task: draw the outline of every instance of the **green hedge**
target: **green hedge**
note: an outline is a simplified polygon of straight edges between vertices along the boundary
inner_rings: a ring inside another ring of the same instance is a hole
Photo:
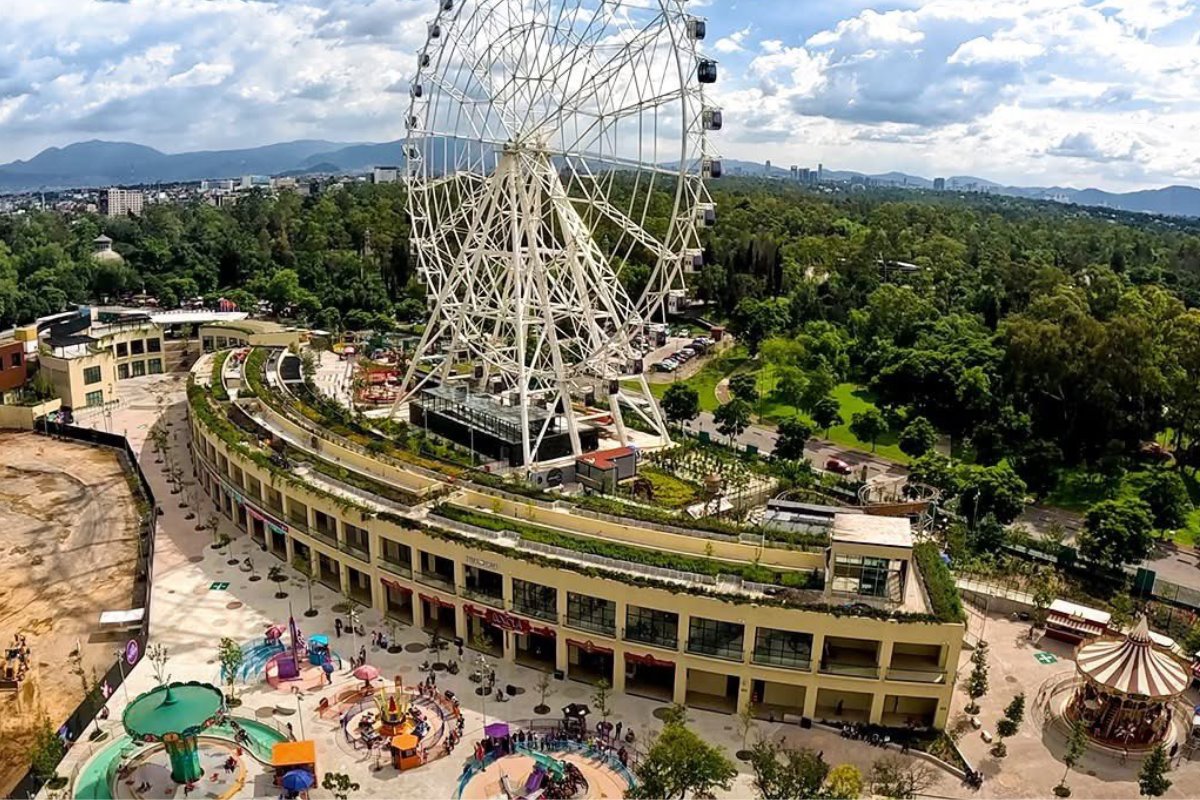
[[[223,369],[226,361],[231,351],[227,350],[218,351],[214,356],[210,382],[213,396],[216,400],[223,402],[230,400],[223,383]]]
[[[507,530],[517,532],[523,539],[584,553],[662,568],[694,573],[714,577],[721,574],[740,576],[745,580],[799,589],[820,587],[824,580],[818,571],[805,572],[769,569],[760,565],[721,561],[703,557],[689,556],[643,548],[586,537],[579,537],[505,518],[501,518],[452,505],[441,505],[435,508],[435,513],[443,517],[482,528],[499,531]]]
[[[934,542],[923,542],[914,546],[914,558],[923,578],[933,611],[937,618],[944,622],[965,622],[965,614],[953,575],[942,559],[940,551]]]

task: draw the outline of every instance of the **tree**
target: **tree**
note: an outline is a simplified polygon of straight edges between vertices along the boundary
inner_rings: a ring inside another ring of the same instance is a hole
[[[359,791],[360,785],[352,780],[348,775],[341,773],[335,773],[327,772],[322,781],[322,787],[327,791],[331,792],[336,800],[348,800],[349,793]]]
[[[956,479],[959,490],[959,511],[967,520],[969,526],[974,527],[984,518],[991,515],[1002,525],[1009,525],[1024,511],[1027,486],[1007,463],[989,467],[970,465],[962,467],[958,470]]]
[[[900,435],[898,443],[901,451],[913,458],[917,458],[932,450],[937,441],[937,433],[933,425],[924,417],[918,416],[908,423]]]
[[[750,754],[750,764],[754,774],[753,785],[763,800],[799,800],[819,796],[830,769],[818,753],[805,748],[788,748],[767,739],[756,743]]]
[[[709,744],[685,726],[678,712],[665,719],[663,729],[651,742],[644,756],[633,768],[638,784],[626,792],[626,797],[653,800],[683,798],[690,794],[698,797],[711,795],[716,788],[729,792],[737,773],[736,766],[726,757],[722,748]]]
[[[753,406],[759,399],[757,384],[757,378],[754,373],[742,373],[734,374],[729,380],[728,386],[732,396],[740,399]]]
[[[700,410],[698,393],[696,389],[684,383],[672,383],[665,392],[661,401],[661,405],[663,412],[669,421],[680,425],[693,420],[698,416]]]
[[[1079,536],[1082,555],[1118,573],[1126,564],[1138,563],[1147,557],[1151,548],[1153,520],[1149,507],[1139,499],[1102,500],[1092,506],[1086,514],[1084,532]]]
[[[735,439],[742,434],[750,424],[751,410],[750,405],[740,398],[734,398],[728,402],[718,407],[714,414],[714,419],[719,433],[729,439],[731,447]]]
[[[1158,468],[1150,472],[1146,483],[1139,495],[1149,508],[1153,518],[1155,528],[1165,532],[1184,527],[1187,523],[1187,517],[1193,508],[1186,486],[1178,472]]]
[[[44,782],[51,781],[56,775],[57,768],[65,754],[65,745],[52,726],[48,716],[43,712],[39,716],[35,724],[33,732],[33,739],[30,745],[29,754],[31,769],[36,776]]]
[[[219,644],[218,656],[222,671],[222,675],[226,680],[229,690],[229,702],[234,700],[234,691],[238,670],[244,662],[244,654],[240,645],[233,639],[229,637],[221,637]]]
[[[159,686],[165,683],[170,679],[165,669],[170,657],[168,648],[159,642],[150,646],[147,652],[147,656],[151,663],[156,682]]]
[[[282,599],[287,597],[287,593],[283,589],[283,584],[288,579],[285,571],[280,565],[274,565],[270,567],[267,576],[269,580],[277,584],[277,590],[275,594],[275,599]]]
[[[844,763],[832,768],[827,776],[824,796],[834,800],[856,800],[861,796],[864,786],[863,776],[858,768],[852,764]]]
[[[308,609],[304,612],[304,616],[309,617],[317,616],[319,612],[314,607],[312,590],[317,577],[316,573],[310,560],[297,555],[293,560],[292,567],[304,577],[308,593]]]
[[[1170,768],[1169,758],[1164,745],[1160,742],[1145,759],[1139,772],[1138,781],[1141,796],[1157,797],[1162,796],[1171,787],[1172,781],[1165,777]]]
[[[1042,499],[1056,487],[1063,461],[1063,455],[1060,447],[1054,442],[1047,439],[1039,439],[1028,443],[1014,460],[1015,469],[1035,498]]]
[[[1018,731],[1023,720],[1025,707],[1025,695],[1023,692],[1016,695],[1005,709],[1004,717],[997,722],[997,732],[999,739],[992,751],[994,755],[1001,758],[1006,755],[1005,739],[1015,735]]]
[[[550,708],[546,702],[547,698],[554,692],[553,682],[551,673],[543,672],[535,685],[539,698],[539,704],[534,708],[534,712],[540,715],[544,715],[550,713]]]
[[[825,396],[814,404],[810,409],[810,414],[815,424],[824,431],[825,436],[828,437],[830,428],[843,424],[843,419],[840,413],[840,404],[831,396]]]
[[[605,679],[601,679],[594,685],[591,701],[596,710],[600,715],[602,719],[606,722],[611,715],[612,709],[610,704],[611,696],[611,686]]]
[[[777,458],[788,460],[799,460],[804,458],[804,449],[807,442],[812,436],[813,430],[811,426],[799,418],[794,417],[783,420],[778,426],[776,443],[772,454]]]
[[[788,298],[779,297],[763,300],[744,298],[736,305],[730,319],[731,332],[745,343],[751,356],[756,356],[761,343],[774,334],[784,329],[788,320]]]
[[[1070,790],[1066,782],[1070,772],[1079,762],[1086,751],[1087,744],[1086,723],[1081,719],[1075,721],[1071,729],[1063,759],[1065,769],[1059,785],[1055,789],[1055,794],[1061,797],[1069,796]]]
[[[936,783],[938,776],[931,766],[923,761],[907,760],[898,756],[886,756],[873,763],[870,776],[871,791],[875,795],[896,800],[910,800],[923,793]]]
[[[973,665],[966,682],[966,689],[971,701],[965,709],[967,713],[973,715],[978,714],[980,710],[978,700],[987,694],[988,688],[988,647],[986,641],[981,640],[969,659]]]
[[[802,408],[809,381],[807,377],[800,368],[788,365],[782,365],[776,368],[776,382],[771,394],[781,402],[791,406],[797,410]]]
[[[875,452],[877,439],[887,431],[887,424],[882,415],[877,410],[871,409],[866,411],[853,414],[850,423],[850,431],[861,441],[870,442],[872,452]]]
[[[741,749],[736,756],[741,759],[745,758],[745,751],[747,747],[750,734],[754,731],[756,725],[756,721],[753,705],[748,702],[738,713],[736,718],[738,731],[741,735]]]
[[[220,525],[220,517],[214,513],[210,513],[205,519],[204,526],[210,533],[213,538],[213,548],[215,549],[220,547],[218,532]]]

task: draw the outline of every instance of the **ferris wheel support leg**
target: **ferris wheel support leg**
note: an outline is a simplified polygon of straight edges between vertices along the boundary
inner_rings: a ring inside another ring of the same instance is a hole
[[[669,430],[661,410],[650,389],[644,372],[638,377],[639,385],[644,397],[648,399],[647,409],[653,418],[653,425],[658,431],[664,447],[669,447],[672,443]]]
[[[619,392],[609,394],[609,403],[612,416],[617,432],[619,444],[624,447],[628,445],[628,433],[623,418],[619,400],[620,396]]]

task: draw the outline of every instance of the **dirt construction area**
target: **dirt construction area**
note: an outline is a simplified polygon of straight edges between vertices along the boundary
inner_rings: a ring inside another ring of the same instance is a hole
[[[18,690],[0,693],[0,796],[8,796],[27,769],[31,728],[42,711],[56,728],[63,723],[84,697],[76,648],[81,648],[82,670],[89,680],[103,675],[114,659],[118,643],[98,633],[100,611],[128,609],[133,596],[137,555],[138,513],[122,464],[112,449],[55,440],[29,433],[0,432],[0,644],[8,649],[17,633],[25,636],[30,649],[29,668]]]

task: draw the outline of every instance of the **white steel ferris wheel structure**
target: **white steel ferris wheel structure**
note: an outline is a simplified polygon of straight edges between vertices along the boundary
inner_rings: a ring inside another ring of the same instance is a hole
[[[412,83],[405,152],[411,239],[419,273],[427,283],[430,318],[392,413],[429,385],[462,385],[492,396],[519,415],[522,465],[533,467],[546,437],[564,424],[574,455],[582,455],[581,428],[593,419],[610,418],[621,445],[629,443],[628,411],[663,444],[669,443],[667,425],[648,388],[636,342],[650,319],[664,314],[667,299],[702,262],[699,228],[713,224],[715,212],[703,181],[720,176],[720,162],[709,149],[708,133],[722,127],[721,109],[705,104],[704,86],[716,80],[717,64],[698,53],[706,22],[687,13],[683,0],[440,0]]]

